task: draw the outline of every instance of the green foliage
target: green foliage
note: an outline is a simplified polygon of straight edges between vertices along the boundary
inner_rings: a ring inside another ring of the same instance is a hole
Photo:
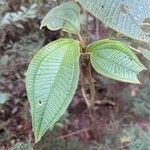
[[[124,82],[137,83],[139,82],[137,78],[137,74],[141,71],[145,69],[145,68],[143,65],[136,56],[128,47],[121,43],[116,41],[110,40],[100,40],[102,41],[98,41],[92,44],[88,47],[88,51],[91,52],[91,62],[93,66],[96,70],[99,73],[107,77],[117,80],[124,81]]]
[[[122,95],[124,100],[128,102],[129,106],[130,106],[132,111],[141,116],[150,116],[150,100],[149,102],[150,94],[150,86],[145,86],[145,88],[144,88],[139,91],[138,91],[137,95],[133,97],[130,92],[131,91],[125,90],[123,90],[122,94],[120,95]],[[148,79],[147,83],[149,83],[150,82]]]
[[[80,3],[91,13],[102,21],[102,22],[118,32],[120,32],[132,38],[146,42],[150,42],[150,36],[148,35],[147,34],[147,29],[146,31],[144,25],[150,18],[150,10],[149,3],[150,5],[150,0],[141,0],[143,1],[135,0],[122,0],[124,1],[116,0],[79,0]]]
[[[41,24],[41,29],[43,26],[47,26],[48,28],[48,29],[52,30],[56,30],[61,29],[65,31],[78,34],[80,31],[80,10],[79,6],[76,3],[72,2],[68,2],[70,3],[66,3],[59,6],[53,9],[46,15]]]
[[[32,113],[32,120],[36,141],[40,140],[42,136],[48,129],[53,127],[54,124],[61,116],[66,110],[71,101],[76,89],[79,76],[79,68],[78,64],[79,56],[79,43],[71,39],[60,39],[43,47],[34,57],[30,64],[27,72],[26,83],[28,96],[31,107]]]
[[[29,8],[27,8],[23,6],[21,6],[20,10],[17,12],[8,12],[3,16],[5,17],[0,18],[0,27],[1,29],[7,26],[8,25],[13,24],[18,27],[23,28],[22,24],[21,23],[21,22],[25,22],[29,19],[33,19],[37,17],[37,6],[36,4],[32,4]]]

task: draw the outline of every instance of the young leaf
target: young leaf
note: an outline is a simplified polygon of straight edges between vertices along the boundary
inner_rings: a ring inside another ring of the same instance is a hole
[[[61,39],[54,42],[50,43],[44,47],[35,55],[30,64],[27,73],[26,81],[26,85],[28,97],[31,107],[32,117],[32,121],[36,142],[40,140],[43,135],[48,129],[53,127],[54,123],[59,119],[66,110],[71,101],[77,87],[78,80],[79,76],[79,42],[72,39]]]
[[[45,17],[42,21],[41,25],[41,29],[43,26],[47,26],[49,30],[56,30],[61,29],[65,31],[77,34],[80,32],[80,9],[78,5],[74,2],[67,2],[69,3],[65,3],[51,10]]]
[[[91,13],[98,18],[104,23],[110,27],[118,32],[120,32],[132,38],[143,41],[148,42],[150,42],[150,35],[147,34],[147,27],[145,30],[145,26],[143,26],[145,23],[148,24],[150,20],[150,0],[79,0],[80,3]]]
[[[88,51],[91,52],[91,61],[92,65],[98,73],[99,73],[109,78],[126,82],[135,83],[139,83],[138,79],[137,78],[137,74],[141,71],[145,69],[146,69],[136,56],[128,47],[121,43],[116,41],[110,40],[100,40],[102,41],[98,41],[92,44],[88,47]]]

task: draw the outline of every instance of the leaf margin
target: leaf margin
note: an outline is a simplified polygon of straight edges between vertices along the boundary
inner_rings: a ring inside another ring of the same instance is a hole
[[[114,40],[106,39],[102,39],[104,40],[99,40],[94,42],[88,45],[90,46],[87,47],[87,51],[90,55],[91,63],[93,67],[96,71],[98,73],[108,78],[112,78],[111,79],[123,82],[132,83],[137,84],[135,83],[140,84],[140,81],[138,79],[134,81],[125,80],[124,77],[122,80],[120,79],[113,78],[106,74],[107,73],[102,73],[102,72],[100,73],[94,66],[92,59],[92,51],[91,53],[92,49],[96,48],[93,46],[97,46],[96,45],[98,42],[100,46],[100,44],[103,45],[112,44],[116,44],[125,48],[124,54],[125,53],[127,55],[128,55],[133,58],[140,67],[141,67],[141,71],[139,73],[143,70],[147,70],[147,68],[142,64],[138,58],[130,48],[126,45],[118,41]],[[92,48],[93,47],[95,48]]]

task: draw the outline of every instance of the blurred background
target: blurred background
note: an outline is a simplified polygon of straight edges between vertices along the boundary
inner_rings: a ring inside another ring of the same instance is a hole
[[[93,69],[92,71],[95,82],[96,94],[96,104],[94,108],[95,112],[94,121],[96,127],[96,132],[93,130],[89,112],[84,101],[81,91],[81,85],[79,84],[77,91],[67,111],[61,119],[56,124],[52,131],[48,131],[39,143],[35,144],[31,125],[30,107],[27,100],[27,96],[25,86],[25,75],[28,65],[36,51],[46,44],[61,37],[72,37],[72,35],[61,31],[52,32],[46,28],[40,29],[40,22],[48,11],[61,3],[68,1],[66,0],[0,0],[0,150],[53,150],[135,150],[150,150],[150,61],[142,56],[142,54],[135,52],[139,57],[142,62],[148,69],[147,71],[141,73],[139,77],[141,84],[137,85],[118,82],[98,75]],[[105,38],[116,39],[125,43],[132,47],[134,49],[144,46],[148,47],[150,46],[128,38],[112,30],[103,24],[97,19],[81,8],[82,33],[88,44],[94,41]],[[89,95],[89,90],[87,85],[86,91]]]

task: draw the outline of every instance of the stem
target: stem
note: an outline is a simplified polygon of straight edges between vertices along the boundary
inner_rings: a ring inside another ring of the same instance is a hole
[[[86,49],[86,44],[84,39],[82,38],[81,34],[78,34],[78,37],[80,41],[81,49],[82,47],[81,53],[83,53],[82,57],[83,59],[84,64],[86,69],[89,86],[90,92],[90,99],[88,100],[86,96],[86,93],[83,86],[82,85],[81,91],[82,89],[82,93],[87,105],[89,108],[93,106],[94,102],[95,94],[95,90],[94,86],[93,81],[91,70],[90,60],[90,56],[86,51],[87,47]],[[83,78],[83,74],[82,76],[83,73],[81,73],[81,78]],[[81,82],[83,82],[83,79],[81,79]]]
[[[86,55],[82,55],[82,58],[83,60],[86,73],[85,73],[87,76],[89,86],[90,92],[90,98],[88,100],[88,105],[87,105],[89,108],[93,106],[94,105],[95,93],[95,89],[92,76],[91,70],[90,59],[89,54],[85,53],[84,54]],[[85,90],[84,92],[82,88],[83,97],[84,96],[85,98],[84,94],[85,96]],[[83,79],[83,74],[82,76],[83,72],[81,75],[81,79],[82,77]],[[82,83],[83,81],[83,80],[82,78],[81,81]],[[87,98],[84,99],[87,101]],[[83,85],[84,83],[81,84]],[[89,105],[90,103],[90,107]]]
[[[79,37],[81,47],[83,51],[84,54],[86,50],[86,43],[84,39],[82,38],[81,34],[78,34],[78,39]]]
[[[80,73],[81,77],[81,88],[82,94],[88,108],[90,108],[91,104],[90,106],[90,102],[88,98],[87,97],[84,86],[85,86],[84,83],[83,75],[83,71],[81,67],[80,71],[81,69],[81,75]]]
[[[95,90],[92,76],[91,70],[91,66],[89,60],[86,66],[87,71],[88,75],[88,79],[90,91],[91,96],[90,94],[90,100],[91,108],[94,104],[95,94]]]
[[[97,131],[98,131],[96,124],[95,113],[94,109],[93,111],[92,108],[92,107],[94,103],[94,98],[95,92],[94,85],[92,79],[91,71],[90,66],[90,62],[88,63],[89,65],[88,69],[86,66],[85,68],[86,70],[86,74],[88,75],[88,82],[90,90],[90,98],[88,99],[86,94],[84,86],[83,73],[83,68],[81,68],[81,86],[82,94],[86,103],[86,106],[87,104],[90,119],[92,128],[92,130],[94,137],[97,142],[99,141],[99,135]],[[84,58],[83,60],[85,60]]]
[[[93,131],[94,137],[96,141],[99,141],[99,137],[97,125],[94,123],[96,123],[95,116],[95,111],[92,111],[92,106],[94,106],[95,93],[95,89],[94,85],[91,71],[90,56],[87,51],[86,43],[85,42],[80,34],[78,34],[78,36],[80,41],[81,49],[82,47],[81,53],[82,58],[86,72],[85,74],[87,75],[88,81],[90,92],[90,98],[88,99],[86,95],[86,93],[84,87],[83,72],[83,68],[81,68],[81,87],[82,93],[88,108],[90,120],[91,120],[91,124]]]

